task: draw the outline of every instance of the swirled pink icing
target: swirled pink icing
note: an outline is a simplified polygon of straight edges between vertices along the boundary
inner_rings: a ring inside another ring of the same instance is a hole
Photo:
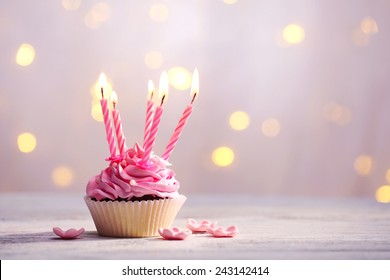
[[[175,174],[172,170],[167,168],[169,163],[156,155],[152,155],[147,163],[142,163],[142,157],[145,151],[137,144],[132,148],[127,150],[124,156],[112,159],[110,165],[99,174],[91,178],[87,185],[86,191],[88,196],[100,201],[106,199],[115,200],[119,198],[128,200],[134,197],[141,197],[146,195],[150,195],[162,198],[174,198],[178,196],[179,183],[175,178]]]

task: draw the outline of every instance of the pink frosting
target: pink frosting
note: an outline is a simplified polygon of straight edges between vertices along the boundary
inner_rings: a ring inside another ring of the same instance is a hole
[[[110,166],[105,169],[98,175],[92,177],[88,182],[86,191],[88,196],[100,200],[107,199],[115,200],[119,198],[128,200],[134,197],[141,197],[145,195],[150,195],[162,198],[174,198],[178,196],[179,183],[175,178],[175,173],[170,169],[166,168],[170,163],[155,155],[152,155],[147,163],[143,164],[142,159],[144,151],[137,143],[133,148],[129,149],[122,158],[111,159]]]

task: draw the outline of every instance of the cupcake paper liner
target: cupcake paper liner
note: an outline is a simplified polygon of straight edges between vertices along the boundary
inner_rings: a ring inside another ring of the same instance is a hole
[[[124,201],[94,201],[86,195],[84,199],[90,211],[99,235],[114,237],[150,237],[159,235],[158,228],[170,228],[176,216],[186,199],[185,195],[180,195],[179,197],[171,199],[171,198],[130,202]]]

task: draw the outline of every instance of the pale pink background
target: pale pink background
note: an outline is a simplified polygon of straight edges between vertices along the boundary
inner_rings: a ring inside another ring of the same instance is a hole
[[[60,1],[0,1],[0,191],[32,191],[83,192],[88,178],[106,166],[104,160],[108,153],[103,124],[95,121],[90,117],[91,101],[90,88],[102,70],[109,76],[119,97],[124,128],[129,145],[142,139],[147,79],[157,80],[162,70],[177,66],[185,67],[191,71],[199,67],[201,92],[193,114],[171,159],[184,193],[287,195],[374,196],[376,188],[386,183],[386,171],[390,166],[390,127],[389,118],[390,94],[390,1],[282,0],[239,0],[233,5],[226,5],[222,0],[154,1],[112,1],[112,17],[95,31],[84,25],[84,16],[97,1],[83,1],[76,12],[65,11]],[[161,153],[181,113],[188,101],[188,91],[172,90],[163,118],[157,140],[156,153]],[[305,40],[299,45],[286,48],[279,47],[275,39],[288,23],[299,23],[305,30]],[[351,112],[351,121],[342,127],[324,117],[324,106],[333,102],[346,106]],[[371,16],[378,24],[379,32],[369,37],[366,46],[357,46],[353,36],[362,19]],[[231,147],[237,155],[234,163],[226,168],[215,167],[210,158],[213,149],[223,145]],[[51,173],[57,165],[66,165],[74,169],[74,181],[67,189],[60,189],[52,182]],[[24,42],[34,45],[36,52],[35,62],[25,68],[14,63],[17,49]],[[38,142],[36,150],[28,155],[19,152],[16,141],[18,134],[25,131],[34,132]],[[230,114],[238,110],[246,111],[252,120],[248,129],[238,132],[231,129],[228,122]],[[280,135],[274,139],[261,134],[261,122],[270,117],[277,118],[282,126]],[[152,21],[148,15],[151,5],[163,2],[169,9],[169,17],[163,24]],[[374,162],[369,176],[358,175],[353,165],[358,155],[370,155]],[[165,60],[160,68],[151,71],[144,63],[144,55],[153,49],[161,52]]]

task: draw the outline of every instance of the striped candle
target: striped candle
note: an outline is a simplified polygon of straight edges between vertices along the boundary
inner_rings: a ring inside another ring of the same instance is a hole
[[[106,132],[106,138],[109,145],[109,149],[110,151],[111,157],[114,157],[116,153],[116,149],[114,137],[112,131],[111,122],[109,114],[109,110],[107,104],[107,100],[103,98],[99,101],[101,102],[102,111],[104,119],[105,128]]]
[[[120,114],[116,107],[118,100],[116,92],[113,91],[111,94],[111,101],[113,105],[113,109],[112,113],[113,121],[117,139],[118,147],[120,155],[123,155],[125,151],[126,146],[125,143],[125,138],[123,132]]]
[[[153,122],[154,112],[154,101],[153,103],[154,87],[153,83],[150,79],[148,85],[148,96],[146,113],[145,126],[144,131],[144,135],[143,146],[145,149],[145,143],[150,133],[150,130]]]
[[[174,131],[173,135],[172,135],[168,144],[166,148],[165,147],[165,151],[162,156],[163,160],[168,160],[175,146],[178,141],[180,136],[184,129],[186,123],[189,117],[192,112],[193,107],[192,104],[191,104],[186,107]]]
[[[191,103],[187,106],[182,115],[166,148],[162,156],[163,160],[168,160],[174,148],[178,141],[180,136],[184,129],[186,123],[189,117],[192,112],[193,107],[193,103],[199,93],[199,76],[198,71],[199,70],[195,69],[192,79],[192,85],[190,97],[191,97]]]
[[[101,73],[100,77],[99,78],[99,83],[101,90],[102,99],[100,101],[101,104],[104,121],[106,133],[106,138],[109,145],[109,148],[110,152],[112,158],[116,155],[116,149],[114,137],[112,131],[111,122],[108,105],[107,104],[107,99],[104,98],[104,88],[106,87],[107,81],[106,77],[104,73]]]
[[[156,136],[161,119],[161,118],[163,111],[163,107],[162,107],[167,98],[168,94],[168,77],[167,72],[163,71],[160,77],[159,88],[159,97],[161,98],[161,102],[159,106],[156,108],[155,113],[151,127],[148,135],[144,145],[144,149],[145,151],[141,161],[143,164],[147,163],[150,157],[155,141]]]
[[[142,159],[142,163],[147,163],[150,157],[155,141],[156,136],[161,119],[162,114],[163,110],[162,106],[158,106],[156,109],[155,114],[148,138],[147,139],[144,145],[144,149],[145,151]]]

